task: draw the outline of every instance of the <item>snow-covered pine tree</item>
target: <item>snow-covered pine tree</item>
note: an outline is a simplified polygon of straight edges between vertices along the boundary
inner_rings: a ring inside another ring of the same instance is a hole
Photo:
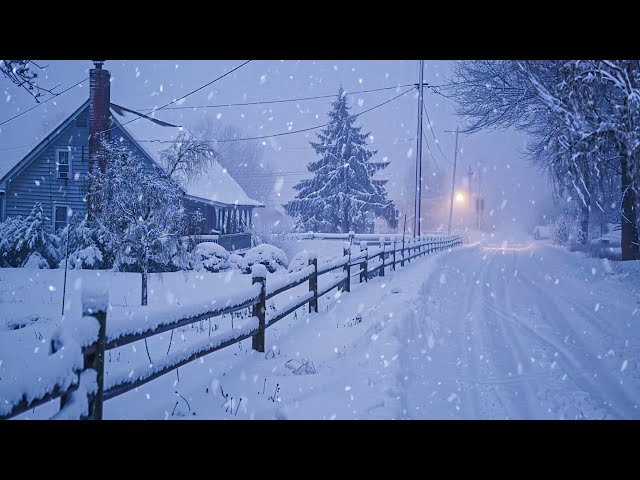
[[[15,258],[20,259],[23,263],[19,266],[24,266],[28,264],[42,268],[55,268],[58,264],[60,257],[59,244],[60,242],[58,237],[50,231],[51,229],[47,223],[49,219],[44,215],[43,211],[42,204],[38,202],[34,206],[29,215],[25,220],[23,225],[17,230],[17,241],[15,245]]]
[[[294,199],[283,206],[287,213],[302,222],[302,230],[324,232],[348,232],[352,230],[359,233],[371,232],[373,228],[373,220],[377,217],[385,218],[391,228],[397,228],[398,213],[393,202],[387,198],[385,187],[387,180],[373,178],[377,172],[387,167],[389,162],[385,161],[379,162],[370,160],[377,152],[366,148],[366,138],[370,135],[361,133],[361,127],[354,126],[357,116],[349,113],[344,90],[340,87],[337,98],[332,104],[332,109],[329,114],[330,122],[318,135],[318,142],[310,142],[320,159],[307,165],[308,171],[314,174],[313,178],[301,181],[293,187],[299,192]]]

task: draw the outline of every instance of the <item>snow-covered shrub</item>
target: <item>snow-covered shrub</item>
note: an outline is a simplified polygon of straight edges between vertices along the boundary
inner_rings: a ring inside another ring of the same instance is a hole
[[[270,273],[272,273],[280,269],[286,269],[288,266],[288,259],[285,253],[280,249],[272,245],[265,244],[261,244],[249,250],[245,255],[244,259],[249,267],[255,264],[261,264],[265,266]]]
[[[293,233],[294,227],[292,220],[287,216],[273,223],[265,224],[258,221],[252,225],[250,231],[252,235],[252,245],[255,246],[262,244],[269,244],[277,247],[289,255],[293,254],[299,247],[299,242]]]
[[[98,269],[102,265],[104,261],[102,253],[99,248],[94,245],[91,245],[84,248],[80,248],[69,255],[69,262],[68,269]],[[63,259],[60,263],[60,268],[65,268],[66,259]]]
[[[112,267],[115,256],[115,252],[107,234],[103,229],[86,219],[84,215],[79,214],[75,214],[71,219],[68,226],[60,231],[61,251],[63,256],[67,253],[67,242],[68,240],[69,263],[68,268],[73,269],[107,269]],[[66,258],[60,262],[60,268],[65,268]]]
[[[301,251],[292,258],[289,264],[288,272],[290,273],[297,272],[308,266],[309,256],[307,251]]]
[[[48,262],[41,256],[39,252],[34,251],[28,257],[23,264],[23,268],[32,269],[50,269]]]
[[[212,242],[205,242],[197,245],[194,252],[194,262],[193,264],[194,270],[199,271],[205,270],[209,272],[215,273],[227,270],[231,268],[229,261],[230,254],[224,247]]]
[[[240,270],[241,273],[248,274],[251,270],[245,259],[241,256],[237,254],[230,254],[228,259],[230,267]]]
[[[0,267],[19,267],[24,259],[18,258],[16,248],[15,248],[19,240],[18,233],[24,226],[24,219],[19,216],[7,218],[4,222],[0,223]]]
[[[44,261],[48,268],[56,267],[60,257],[60,239],[51,232],[51,227],[46,223],[50,220],[44,216],[41,203],[36,203],[32,209],[30,215],[25,219],[18,217],[10,218],[0,225],[0,265],[8,267],[23,267],[29,262],[30,268],[40,268],[35,265],[42,265]],[[31,256],[37,252],[38,256]]]
[[[569,247],[579,242],[578,233],[576,228],[575,221],[569,214],[565,214],[560,216],[559,216],[553,224],[552,229],[552,240],[555,245],[559,245]]]

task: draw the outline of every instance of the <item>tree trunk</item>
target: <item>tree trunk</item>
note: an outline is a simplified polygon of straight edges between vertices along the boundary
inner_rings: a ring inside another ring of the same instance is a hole
[[[589,235],[590,208],[590,202],[589,197],[586,197],[585,200],[587,202],[587,206],[583,203],[581,206],[581,222],[580,224],[581,238],[580,240],[583,245],[587,243]]]
[[[143,265],[142,278],[142,295],[141,302],[142,306],[146,306],[147,304],[147,295],[148,273],[148,265],[146,260],[145,260]]]
[[[636,210],[637,198],[637,194],[634,183],[629,171],[628,164],[629,160],[626,155],[621,155],[621,163],[622,181],[621,183],[622,197],[621,242],[622,252],[622,260],[635,260],[640,259],[640,253],[637,223],[637,214]]]

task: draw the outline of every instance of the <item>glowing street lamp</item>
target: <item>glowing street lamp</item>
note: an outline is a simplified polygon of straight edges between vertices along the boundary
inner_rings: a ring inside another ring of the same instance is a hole
[[[456,202],[461,203],[463,203],[465,199],[464,193],[460,192],[456,194]]]

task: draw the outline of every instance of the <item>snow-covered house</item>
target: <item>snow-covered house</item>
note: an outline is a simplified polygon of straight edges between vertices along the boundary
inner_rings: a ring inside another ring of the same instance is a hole
[[[90,98],[58,125],[43,139],[31,148],[26,155],[16,155],[9,151],[2,152],[0,164],[0,222],[11,216],[27,216],[36,202],[41,202],[55,232],[65,226],[70,213],[86,213],[87,205],[84,199],[87,186],[86,177],[90,167],[98,158],[100,132],[107,131],[112,140],[120,138],[136,151],[145,162],[160,164],[160,152],[170,146],[182,131],[181,127],[135,113],[110,102],[110,74],[97,61],[96,68],[90,70]],[[251,238],[247,230],[252,223],[253,209],[265,206],[250,198],[224,168],[216,162],[203,176],[191,182],[179,181],[184,194],[184,206],[189,211],[201,210],[204,220],[199,233],[231,250],[250,247]]]

